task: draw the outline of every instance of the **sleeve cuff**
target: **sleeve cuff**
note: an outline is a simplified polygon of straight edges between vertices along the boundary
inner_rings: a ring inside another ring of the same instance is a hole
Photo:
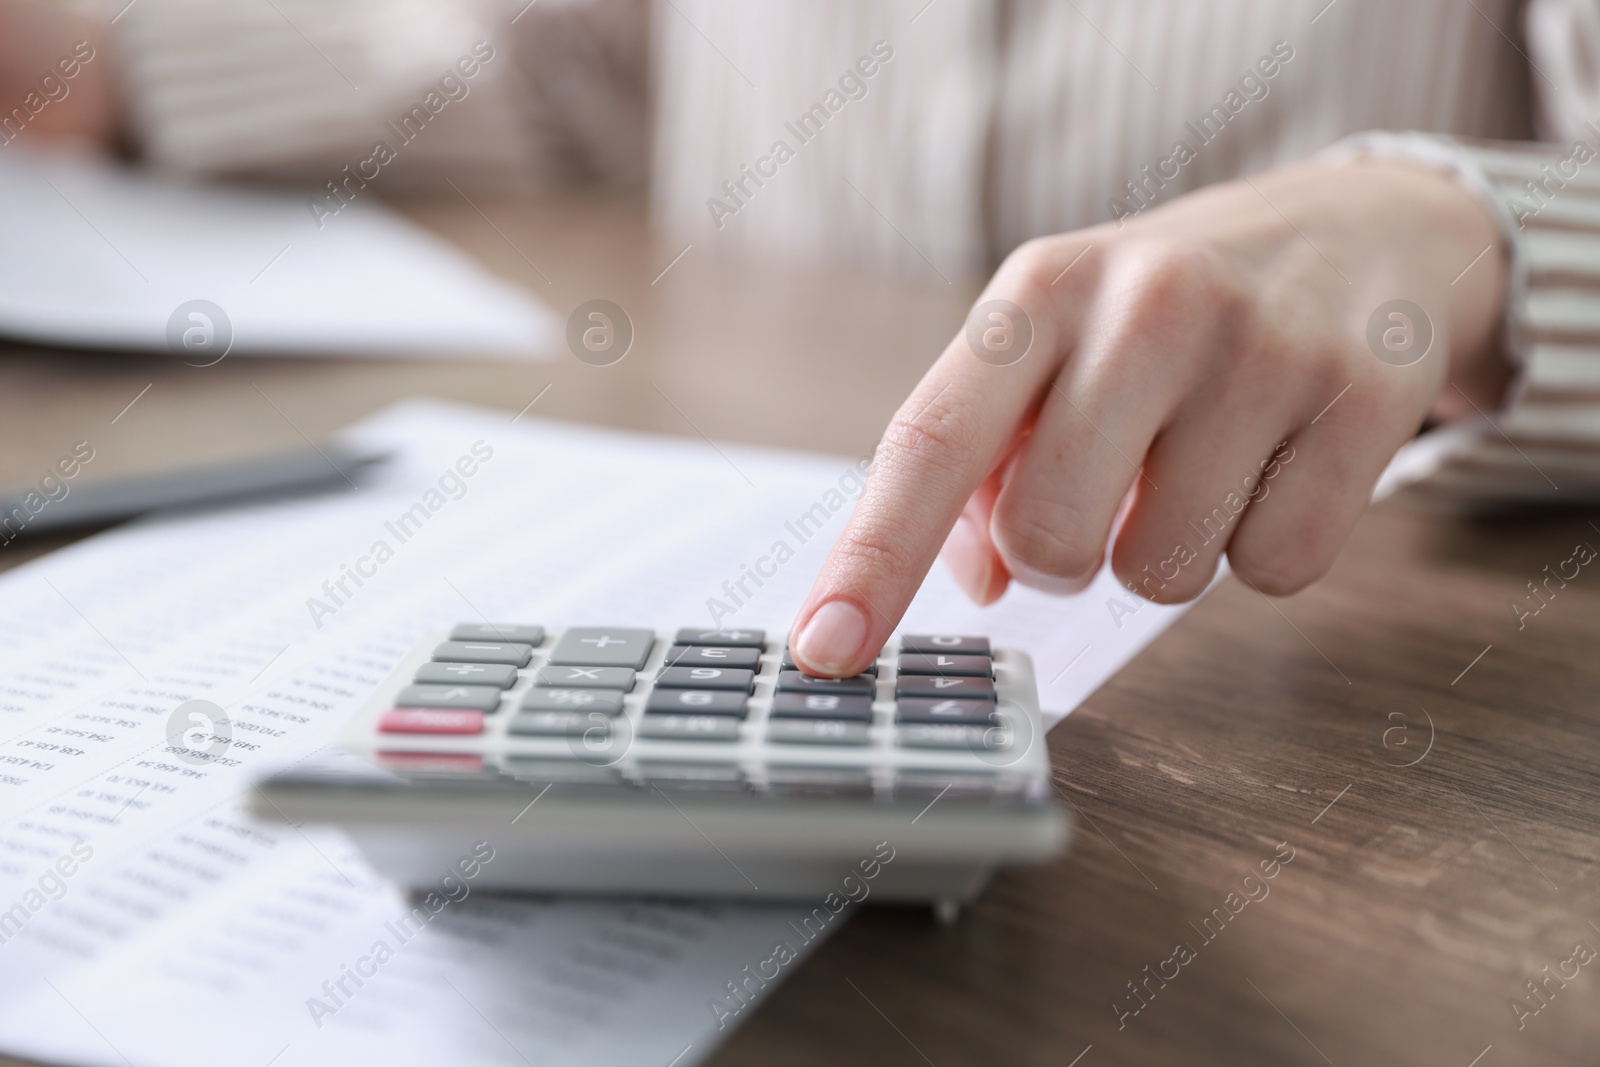
[[[1436,134],[1378,131],[1359,134],[1332,145],[1322,156],[1334,160],[1376,155],[1408,159],[1446,171],[1476,193],[1499,224],[1511,255],[1502,345],[1517,374],[1502,408],[1469,433],[1452,427],[1450,446],[1418,489],[1426,495],[1470,505],[1520,500],[1575,501],[1600,498],[1600,129],[1590,129],[1588,138],[1571,145],[1469,142]]]

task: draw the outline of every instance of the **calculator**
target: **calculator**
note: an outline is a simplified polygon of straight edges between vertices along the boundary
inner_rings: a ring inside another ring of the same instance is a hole
[[[892,639],[865,673],[841,680],[800,672],[785,645],[758,629],[579,627],[548,631],[541,625],[464,623],[415,645],[345,728],[335,747],[311,761],[277,770],[251,796],[262,818],[342,827],[379,872],[407,887],[433,886],[478,841],[490,844],[495,858],[477,869],[474,886],[521,892],[817,900],[871,863],[874,900],[933,904],[944,917],[978,894],[997,865],[1048,861],[1064,848],[1071,824],[1055,801],[1031,658],[977,636],[921,634]]]

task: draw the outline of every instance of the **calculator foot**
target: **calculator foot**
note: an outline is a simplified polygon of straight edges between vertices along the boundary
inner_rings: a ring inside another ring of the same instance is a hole
[[[932,907],[935,918],[940,925],[946,926],[951,925],[957,920],[961,906],[959,901],[953,898],[940,898],[932,903]]]

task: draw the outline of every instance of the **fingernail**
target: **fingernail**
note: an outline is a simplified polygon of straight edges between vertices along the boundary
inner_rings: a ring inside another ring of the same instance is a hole
[[[794,648],[795,656],[815,670],[827,674],[840,675],[849,668],[860,652],[867,634],[867,620],[862,612],[847,600],[833,600],[821,605],[802,630]]]
[[[992,556],[977,527],[963,516],[958,520],[946,541],[942,555],[953,577],[972,600],[981,605],[989,603],[993,572]]]

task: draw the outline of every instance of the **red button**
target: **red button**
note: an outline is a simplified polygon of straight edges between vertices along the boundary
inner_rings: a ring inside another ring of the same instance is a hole
[[[462,735],[482,733],[484,713],[476,710],[461,709],[413,708],[395,708],[385,713],[380,719],[379,730],[386,733],[435,734],[451,734]]]

